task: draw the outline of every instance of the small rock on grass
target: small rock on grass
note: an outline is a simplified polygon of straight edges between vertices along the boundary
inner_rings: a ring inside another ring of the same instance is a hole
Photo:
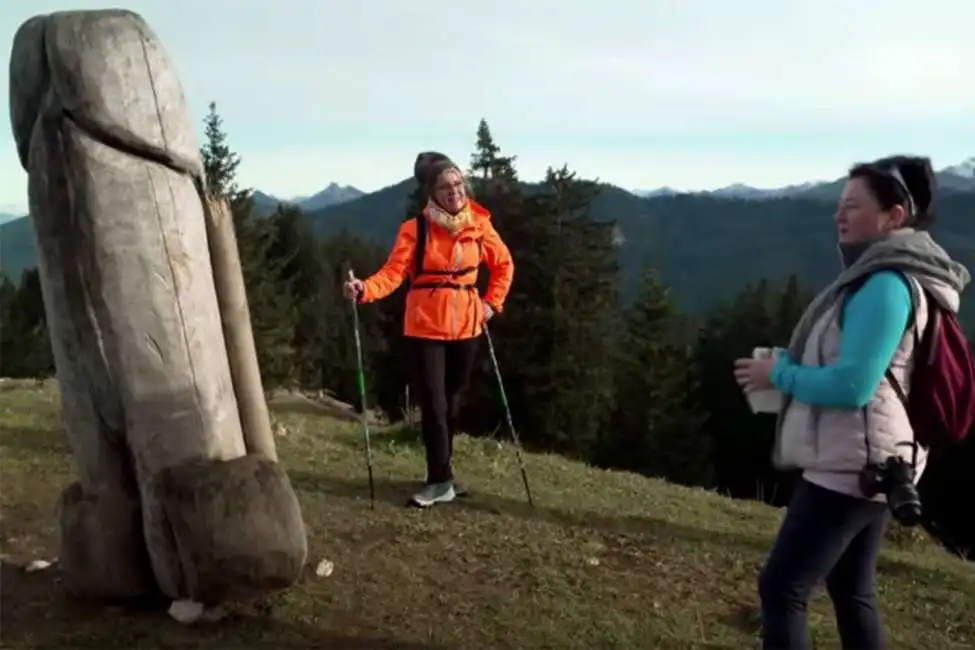
[[[25,568],[26,572],[34,572],[43,570],[48,568],[52,566],[52,562],[45,560],[38,559],[31,562]]]
[[[204,612],[204,608],[203,604],[195,601],[185,599],[173,601],[168,611],[169,615],[178,622],[185,624],[191,624],[200,619]]]
[[[323,578],[328,577],[333,573],[334,569],[334,563],[326,559],[322,559],[317,565],[315,571],[316,575]]]
[[[202,603],[187,599],[173,601],[169,609],[169,615],[178,622],[189,625],[197,622],[210,623],[217,622],[226,617],[228,613],[226,609],[219,606],[210,608],[206,608]]]

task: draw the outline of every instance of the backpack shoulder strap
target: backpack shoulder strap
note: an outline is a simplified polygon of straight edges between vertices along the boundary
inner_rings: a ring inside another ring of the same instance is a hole
[[[907,327],[913,329],[914,339],[914,344],[912,352],[916,359],[919,354],[923,353],[922,344],[929,341],[935,333],[936,328],[941,325],[936,321],[940,316],[937,312],[933,298],[922,285],[917,286],[925,301],[928,318],[923,333],[918,331],[915,314],[916,305],[914,305],[914,288],[910,278],[904,276],[911,286],[912,309],[908,321]],[[895,392],[898,399],[907,409],[908,403],[908,398],[902,387],[893,374],[889,366],[885,372],[886,378]]]
[[[416,222],[416,228],[414,258],[414,266],[413,277],[415,279],[422,275],[424,266],[424,261],[427,236],[427,221],[421,210],[414,218]]]
[[[926,290],[912,279],[908,274],[896,269],[890,269],[900,275],[908,287],[911,303],[911,309],[909,313],[905,330],[914,326],[916,321],[915,311],[917,306],[915,286],[917,286],[917,291],[926,294]],[[848,297],[860,290],[872,274],[869,273],[854,280],[847,285],[843,296]],[[839,316],[839,323],[842,328],[842,317],[843,313],[840,309]],[[928,308],[930,313],[930,300],[928,300]],[[915,330],[915,338],[919,337]]]
[[[914,336],[914,354],[918,352],[923,338],[916,328],[916,310],[917,306],[915,298],[915,282],[905,273],[896,271],[903,279],[908,286],[910,295],[911,307],[905,327],[905,331],[909,329],[913,330]],[[908,403],[907,397],[900,384],[896,379],[889,366],[884,375],[899,399],[906,407]],[[848,285],[848,293],[852,294],[861,288],[870,276],[869,274],[857,279]],[[929,316],[928,321],[930,326],[931,320],[934,316],[930,299],[926,299]],[[923,286],[918,285],[920,292],[927,293]]]
[[[912,303],[906,327],[913,332],[913,343],[912,354],[917,364],[918,355],[922,354],[922,342],[928,340],[927,334],[932,330],[933,319],[936,315],[933,310],[932,301],[923,286],[918,283],[917,288],[921,293],[927,305],[928,319],[924,333],[918,332],[916,313],[917,305],[915,301],[915,283],[907,274],[902,274],[909,287]],[[909,420],[911,411],[909,399],[901,384],[894,375],[891,366],[887,366],[884,375],[896,396],[903,406]],[[912,467],[917,468],[919,449],[914,423],[912,423],[912,456],[911,461]]]

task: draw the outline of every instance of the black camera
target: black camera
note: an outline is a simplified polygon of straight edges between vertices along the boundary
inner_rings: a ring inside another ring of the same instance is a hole
[[[914,526],[920,522],[922,514],[921,500],[914,484],[915,473],[914,466],[896,454],[881,463],[870,463],[863,468],[859,475],[859,486],[864,495],[869,499],[880,493],[887,495],[888,505],[897,521],[906,526]]]

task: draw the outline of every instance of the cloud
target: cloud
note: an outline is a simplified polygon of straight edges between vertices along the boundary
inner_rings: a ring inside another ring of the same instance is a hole
[[[856,4],[837,0],[707,0],[497,1],[420,4],[412,0],[337,1],[289,0],[210,3],[194,0],[131,0],[127,5],[144,16],[163,41],[184,82],[192,120],[198,128],[208,100],[216,100],[234,146],[243,155],[246,181],[283,194],[312,192],[332,179],[376,188],[407,175],[416,151],[443,143],[455,157],[469,154],[477,121],[486,116],[504,149],[522,157],[525,176],[538,176],[546,164],[571,159],[587,170],[606,160],[608,167],[590,172],[625,185],[651,176],[663,184],[713,184],[726,178],[773,185],[789,172],[829,176],[829,166],[845,167],[847,152],[879,156],[906,140],[950,163],[972,153],[958,143],[975,142],[975,83],[971,82],[975,4],[967,0],[862,0]],[[5,132],[0,138],[0,202],[21,202],[23,182],[13,170],[12,144]],[[9,37],[30,13],[23,2],[0,7],[0,35]],[[79,0],[51,0],[49,9],[98,8],[108,3]]]

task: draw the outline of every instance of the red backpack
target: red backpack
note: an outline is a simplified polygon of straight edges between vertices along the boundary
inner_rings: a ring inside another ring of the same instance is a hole
[[[885,375],[905,407],[915,434],[915,441],[935,455],[963,440],[975,426],[975,359],[955,313],[941,306],[930,292],[924,289],[928,315],[927,325],[920,337],[915,336],[914,365],[911,375],[911,392],[907,396],[888,368]]]

